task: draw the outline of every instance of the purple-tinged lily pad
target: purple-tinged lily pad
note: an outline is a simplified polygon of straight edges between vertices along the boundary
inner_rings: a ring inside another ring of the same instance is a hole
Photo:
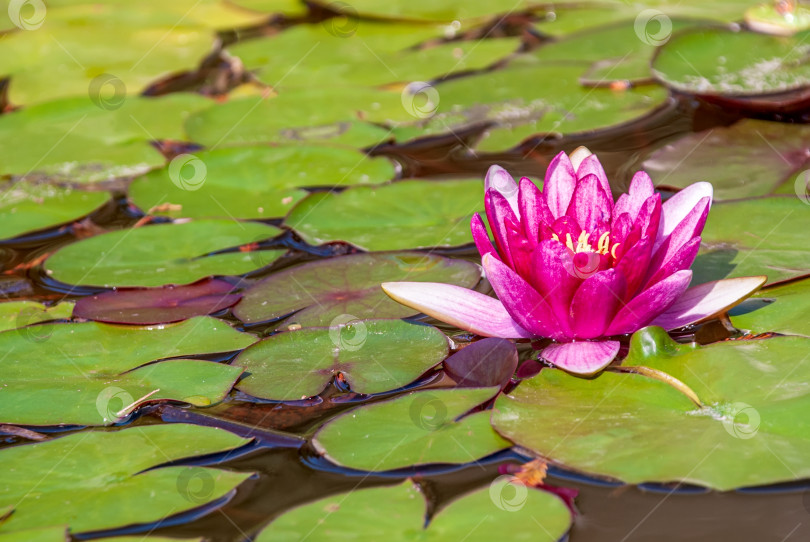
[[[217,279],[204,279],[195,283],[178,286],[171,285],[155,288],[126,288],[78,299],[73,313],[75,317],[109,323],[142,325],[177,322],[195,316],[206,315],[233,306],[241,299],[241,295],[230,293],[235,289],[229,282]]]
[[[443,282],[471,288],[481,279],[480,267],[470,262],[414,252],[392,252],[385,253],[348,255],[295,266],[269,276],[246,290],[233,312],[242,322],[253,323],[276,319],[293,314],[284,323],[295,323],[307,327],[328,327],[334,325],[336,318],[344,318],[340,324],[355,319],[384,318],[401,318],[416,315],[415,311],[392,300],[384,293],[380,285],[384,282],[403,280],[423,282]]]
[[[467,345],[443,362],[445,372],[455,380],[461,387],[475,387],[504,386],[510,379],[515,372],[518,362],[518,355],[515,345],[509,340],[497,338],[486,338]]]

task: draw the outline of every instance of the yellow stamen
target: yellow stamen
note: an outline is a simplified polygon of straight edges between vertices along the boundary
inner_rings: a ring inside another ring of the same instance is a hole
[[[552,239],[559,242],[560,240],[557,234],[555,233],[552,234]]]
[[[566,233],[566,245],[573,253],[575,249],[570,233]]]
[[[615,259],[617,257],[616,254],[616,250],[618,247],[620,243],[615,243],[612,248],[610,253],[613,258]]]
[[[610,236],[609,232],[604,232],[600,237],[598,243],[598,252],[603,255],[605,255],[608,253],[610,246]]]

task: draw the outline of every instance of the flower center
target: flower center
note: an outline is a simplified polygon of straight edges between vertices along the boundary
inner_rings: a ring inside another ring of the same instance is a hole
[[[591,234],[584,230],[580,234],[575,245],[570,233],[565,233],[565,246],[575,254],[584,253],[597,253],[603,255],[610,254],[615,260],[616,256],[616,250],[620,243],[614,243],[611,248],[610,237],[610,233],[606,232],[601,235],[598,240],[596,249],[593,248],[589,242]],[[552,239],[562,243],[557,234],[552,234]]]

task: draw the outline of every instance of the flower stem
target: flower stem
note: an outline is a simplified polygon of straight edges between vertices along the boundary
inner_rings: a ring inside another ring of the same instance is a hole
[[[696,393],[686,384],[680,380],[662,371],[644,366],[621,366],[609,368],[616,372],[634,373],[661,381],[671,386],[685,395],[696,405],[702,409],[704,405]]]

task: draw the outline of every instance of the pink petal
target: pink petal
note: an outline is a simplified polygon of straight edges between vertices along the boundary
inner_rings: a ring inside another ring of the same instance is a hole
[[[581,341],[556,344],[551,344],[542,351],[541,356],[558,367],[572,373],[586,375],[596,373],[608,365],[616,357],[621,344],[617,341]]]
[[[570,307],[570,323],[576,337],[582,339],[590,339],[600,337],[611,322],[621,301],[624,297],[625,283],[623,276],[614,269],[601,271],[586,279],[577,290],[573,297]]]
[[[668,199],[663,203],[662,210],[661,222],[658,235],[659,242],[670,235],[678,224],[689,214],[702,198],[707,197],[711,200],[713,193],[713,188],[711,184],[706,182],[699,182],[691,185],[680,191]]]
[[[578,166],[576,175],[578,180],[578,183],[590,175],[596,176],[599,182],[599,186],[610,198],[611,208],[613,203],[611,188],[606,174],[600,162],[595,154],[591,154],[582,160],[581,164]]]
[[[471,232],[477,249],[482,257],[487,253],[491,253],[498,258],[497,252],[490,239],[485,225],[484,224],[482,219],[478,213],[475,213],[471,220]]]
[[[497,165],[492,165],[487,172],[485,179],[485,193],[490,189],[497,191],[506,199],[514,214],[519,217],[518,198],[518,185],[510,174],[503,168]]]
[[[675,273],[634,297],[619,311],[605,333],[608,336],[635,332],[642,327],[648,325],[651,321],[671,307],[686,290],[693,274],[690,270],[683,270]]]
[[[701,237],[695,237],[683,245],[669,260],[654,271],[649,270],[654,273],[645,284],[645,288],[649,287],[678,271],[690,268],[696,257],[700,248]]]
[[[549,239],[542,241],[534,251],[532,259],[532,282],[536,289],[548,302],[557,319],[566,335],[573,339],[573,334],[568,325],[570,304],[574,294],[582,282],[581,278],[577,277],[566,264],[572,257],[569,251],[561,242]]]
[[[486,255],[482,260],[483,266],[488,279],[506,310],[512,318],[519,326],[537,336],[559,339],[564,337],[557,319],[546,300],[527,282],[510,268],[490,255]]]
[[[576,186],[576,174],[569,158],[564,152],[560,152],[551,162],[546,172],[544,183],[543,192],[548,208],[555,219],[565,215],[568,208]]]
[[[381,285],[386,294],[393,299],[405,305],[437,319],[462,329],[482,336],[508,338],[530,338],[534,336],[514,322],[500,302],[493,298],[475,291],[449,284],[424,282],[388,282]]]
[[[541,224],[551,225],[554,221],[554,219],[546,204],[541,192],[531,180],[525,177],[520,179],[518,202],[523,230],[531,249],[536,247],[540,239],[540,230]]]
[[[485,195],[485,209],[489,225],[495,238],[495,242],[498,252],[502,260],[510,266],[514,265],[509,243],[509,224],[517,224],[518,220],[505,197],[500,193],[494,190],[488,190]]]
[[[707,196],[698,201],[698,202],[668,236],[661,238],[657,238],[651,265],[652,270],[656,271],[663,263],[667,261],[685,244],[701,234],[707,218],[711,201]]]
[[[654,186],[649,176],[644,171],[637,171],[632,179],[628,193],[621,195],[614,206],[613,212],[614,222],[616,217],[624,213],[628,213],[634,220],[646,200],[654,194]]]
[[[767,280],[767,276],[754,276],[725,279],[702,284],[688,289],[676,302],[663,313],[654,319],[652,324],[663,327],[668,330],[677,328],[709,318],[719,313],[724,312],[740,303],[759,289]]]
[[[612,198],[601,188],[599,179],[594,175],[589,175],[579,180],[567,211],[566,215],[575,219],[582,230],[591,232],[597,229],[602,229],[610,222],[612,207]]]

